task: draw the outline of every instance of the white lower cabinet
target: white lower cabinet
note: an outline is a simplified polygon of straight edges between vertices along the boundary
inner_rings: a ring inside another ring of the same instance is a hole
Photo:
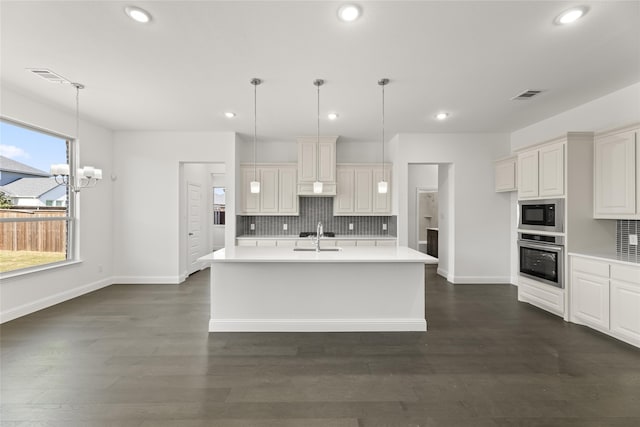
[[[564,316],[564,290],[556,287],[541,283],[519,275],[518,282],[518,300],[524,302],[528,303],[557,315]]]
[[[577,255],[571,255],[570,293],[570,321],[591,327],[595,329],[636,346],[640,347],[640,266],[627,265],[609,261],[605,259],[584,258]]]

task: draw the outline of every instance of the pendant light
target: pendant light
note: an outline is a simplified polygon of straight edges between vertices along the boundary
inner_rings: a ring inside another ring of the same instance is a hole
[[[320,131],[320,86],[324,84],[324,80],[320,79],[316,79],[313,83],[317,88],[317,147],[317,157],[316,180],[313,184],[313,190],[314,194],[321,194],[323,191],[323,184],[320,180],[320,143],[319,139]]]
[[[388,183],[385,179],[385,161],[384,152],[385,138],[384,125],[385,113],[384,104],[385,106],[384,90],[385,86],[389,83],[389,79],[383,78],[378,81],[378,83],[382,89],[382,145],[382,174],[381,181],[378,182],[378,193],[382,194],[386,194],[388,190]]]
[[[254,135],[253,139],[254,151],[253,161],[254,165],[254,171],[253,180],[250,184],[250,192],[255,194],[260,193],[260,183],[257,179],[257,169],[256,165],[257,149],[257,86],[263,82],[257,78],[253,78],[250,82],[254,87]]]

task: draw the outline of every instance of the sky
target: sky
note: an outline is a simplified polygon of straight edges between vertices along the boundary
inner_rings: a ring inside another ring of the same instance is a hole
[[[66,140],[36,131],[17,126],[7,122],[0,121],[0,155],[10,158],[14,160],[49,173],[51,164],[67,163],[66,152]]]

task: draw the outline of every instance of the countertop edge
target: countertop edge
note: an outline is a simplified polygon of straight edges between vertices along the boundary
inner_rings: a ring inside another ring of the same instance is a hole
[[[625,265],[640,267],[640,263],[631,261],[623,260],[619,259],[617,254],[609,253],[599,253],[577,252],[569,252],[568,255],[592,259],[601,261],[612,262]]]

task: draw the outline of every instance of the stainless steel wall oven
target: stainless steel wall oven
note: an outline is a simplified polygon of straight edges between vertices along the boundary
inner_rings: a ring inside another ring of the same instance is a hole
[[[519,275],[560,288],[564,288],[564,237],[560,236],[553,236],[525,233],[519,233],[518,247],[519,255]]]

